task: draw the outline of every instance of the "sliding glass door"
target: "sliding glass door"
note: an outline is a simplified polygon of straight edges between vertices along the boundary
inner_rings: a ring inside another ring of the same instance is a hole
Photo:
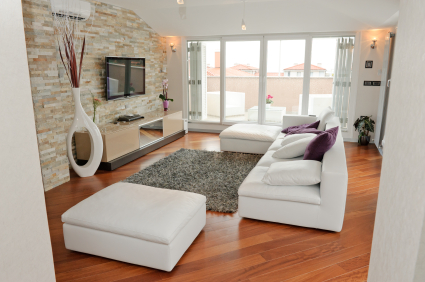
[[[258,101],[259,97],[260,69],[260,56],[261,40],[254,40],[252,41],[226,41],[225,60],[225,83],[224,104],[225,108],[224,115],[224,120],[232,122],[253,122],[257,123],[259,112],[259,105]]]
[[[347,128],[349,121],[349,112],[354,46],[355,36],[319,36],[299,35],[224,37],[219,40],[204,40],[188,41],[187,64],[188,90],[188,117],[191,122],[210,122],[226,124],[238,123],[281,124],[283,114],[304,115],[318,115],[325,107],[331,107],[340,118],[342,129]]]
[[[281,123],[283,114],[301,114],[302,110],[302,101],[304,74],[305,49],[306,39],[299,39],[295,40],[267,40],[267,59],[266,88],[265,99],[266,103],[265,108],[265,123]]]

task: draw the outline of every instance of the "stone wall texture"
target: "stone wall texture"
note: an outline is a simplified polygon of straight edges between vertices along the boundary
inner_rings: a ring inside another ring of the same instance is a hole
[[[91,2],[93,21],[89,20],[83,23],[81,30],[88,31],[86,38],[86,44],[81,85],[81,98],[84,109],[89,116],[93,117],[93,111],[91,93],[102,100],[103,105],[98,108],[96,114],[96,123],[100,125],[114,121],[119,115],[133,113],[141,114],[161,108],[161,102],[158,97],[162,90],[161,80],[167,75],[160,71],[166,64],[166,39],[160,36],[132,11],[119,7],[106,4],[100,2],[85,0]],[[50,0],[23,0],[23,11],[28,57],[37,133],[44,187],[46,191],[70,180],[69,166],[65,141],[68,129],[72,122],[74,109],[70,86],[60,59],[53,26],[53,19],[51,13]],[[118,101],[105,101],[105,56],[146,57],[146,95]]]

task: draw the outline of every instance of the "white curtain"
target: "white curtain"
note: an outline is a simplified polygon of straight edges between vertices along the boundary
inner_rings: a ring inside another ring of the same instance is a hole
[[[189,88],[190,94],[189,111],[191,120],[201,120],[206,118],[207,111],[206,110],[206,80],[207,76],[206,69],[206,57],[205,53],[206,47],[200,42],[190,42],[189,45]]]
[[[335,111],[335,115],[339,117],[341,124],[341,128],[347,128],[349,99],[350,93],[351,83],[352,65],[353,57],[354,41],[354,37],[342,37],[338,39],[337,44],[337,48],[335,64],[334,76],[333,95],[333,110]]]

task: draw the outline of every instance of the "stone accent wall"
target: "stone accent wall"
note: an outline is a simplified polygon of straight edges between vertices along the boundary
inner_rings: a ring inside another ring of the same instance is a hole
[[[161,102],[158,97],[162,90],[161,81],[167,74],[159,72],[166,63],[166,39],[160,36],[132,11],[122,8],[94,1],[84,0],[92,3],[92,7],[95,11],[93,26],[86,38],[86,45],[81,86],[81,98],[84,109],[89,116],[94,116],[90,91],[96,97],[101,99],[104,104],[97,109],[97,124],[101,125],[115,120],[120,114],[137,113],[141,114],[161,108]],[[68,181],[70,177],[65,141],[67,132],[73,120],[73,102],[69,82],[59,57],[53,26],[53,20],[51,13],[50,0],[23,0],[23,12],[33,99],[37,133],[40,155],[44,186],[46,191]],[[146,95],[125,100],[117,101],[105,101],[105,56],[146,57]],[[88,20],[83,29],[88,29],[92,22]]]

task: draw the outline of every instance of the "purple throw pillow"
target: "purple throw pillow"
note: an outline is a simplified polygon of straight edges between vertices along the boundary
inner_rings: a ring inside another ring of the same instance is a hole
[[[285,137],[290,135],[297,134],[309,133],[318,134],[322,133],[323,131],[313,128],[302,128],[288,132],[285,136]]]
[[[323,157],[326,152],[332,148],[336,141],[337,136],[339,127],[338,126],[327,130],[323,131],[316,136],[308,145],[305,151],[303,160],[311,160],[322,161]]]
[[[311,128],[317,129],[318,125],[319,125],[320,121],[316,121],[316,122],[309,124],[304,124],[296,126],[292,126],[284,129],[280,132],[287,134],[292,131],[295,131],[300,129]]]

